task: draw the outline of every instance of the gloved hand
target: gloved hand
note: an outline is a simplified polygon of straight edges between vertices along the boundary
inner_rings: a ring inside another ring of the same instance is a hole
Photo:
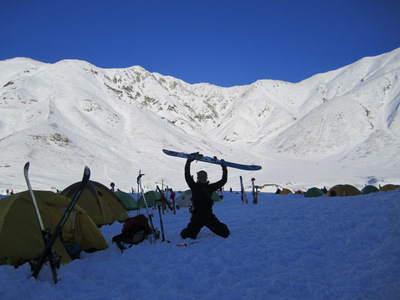
[[[224,159],[219,160],[221,161],[221,164],[222,168],[226,168],[226,163]]]
[[[199,160],[203,155],[198,152],[194,152],[194,153],[189,154],[188,160],[191,162],[195,160]]]

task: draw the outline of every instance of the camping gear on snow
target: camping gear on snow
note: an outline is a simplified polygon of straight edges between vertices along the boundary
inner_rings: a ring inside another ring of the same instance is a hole
[[[158,185],[157,184],[156,188],[160,195],[160,199],[156,200],[157,206],[158,206],[162,205],[163,213],[166,209],[167,206],[172,212],[173,210],[173,208],[170,202],[169,202],[164,194],[164,192],[160,189]]]
[[[127,219],[123,225],[121,232],[121,234],[117,235],[112,238],[113,243],[116,243],[119,248],[121,252],[126,249],[138,244],[148,237],[148,235],[154,233],[148,223],[148,218],[142,214],[140,215],[133,217]],[[124,244],[128,244],[130,246],[124,246]]]
[[[152,235],[151,233],[150,242],[154,244],[159,237],[159,233],[157,229],[155,227],[152,219],[153,215],[154,214],[150,214],[147,199],[142,186],[141,179],[145,174],[143,174],[142,175],[141,170],[139,170],[139,174],[137,178],[137,182],[139,190],[138,190],[140,193],[143,200],[143,202],[145,205],[146,210],[149,222],[150,222],[150,226],[152,230]]]
[[[304,194],[305,197],[319,197],[324,196],[324,192],[319,188],[315,187],[313,187],[309,189]]]
[[[333,187],[328,191],[326,196],[331,196],[329,197],[338,196],[342,197],[347,196],[354,196],[363,194],[354,186],[348,184],[342,185],[340,185],[340,184]]]
[[[116,221],[125,221],[129,216],[125,208],[116,195],[111,192],[111,190],[102,184],[94,181],[89,181],[79,200],[79,206],[83,208],[91,217],[98,226],[114,223]],[[64,189],[61,194],[69,198],[73,197],[74,194],[80,183],[78,182]]]
[[[34,259],[39,254],[43,251],[45,247],[30,195],[29,190],[6,197],[0,201],[0,265],[6,264],[17,266],[25,261]],[[103,236],[96,225],[87,213],[77,204],[72,211],[63,228],[60,236],[55,243],[53,248],[61,258],[61,264],[65,264],[71,261],[71,258],[65,249],[65,245],[77,244],[81,250],[90,252],[107,248],[108,246]],[[70,200],[62,195],[47,191],[34,191],[35,196],[42,219],[44,227],[54,231],[70,202]]]
[[[139,206],[136,200],[129,194],[125,192],[119,190],[114,193],[121,202],[127,211],[134,210],[138,210],[139,208]]]
[[[166,206],[168,206],[172,212],[173,209],[169,204],[162,190],[157,185],[157,191],[161,194],[161,198],[162,199],[158,200],[157,204],[159,215],[160,224],[161,230],[162,242],[166,241],[165,240],[165,236],[163,224],[162,218],[161,207],[163,207],[163,213],[165,209],[166,211]]]
[[[175,201],[175,203],[178,208],[183,207],[191,207],[192,205],[192,200],[191,202],[192,194],[192,193],[190,189],[181,193],[181,194]],[[215,192],[213,192],[211,196],[211,198],[214,202],[218,202],[222,200],[221,199],[219,195]]]
[[[372,185],[367,185],[361,190],[362,194],[366,194],[379,192],[379,189],[376,187]]]

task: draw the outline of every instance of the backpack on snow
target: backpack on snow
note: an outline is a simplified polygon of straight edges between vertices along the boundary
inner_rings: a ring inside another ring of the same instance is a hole
[[[112,238],[112,242],[117,244],[121,252],[126,249],[138,244],[148,237],[149,234],[152,234],[152,230],[148,222],[148,218],[142,214],[132,217],[127,219],[123,225],[121,232],[121,234],[117,235]],[[128,247],[124,246],[124,244],[128,244]]]

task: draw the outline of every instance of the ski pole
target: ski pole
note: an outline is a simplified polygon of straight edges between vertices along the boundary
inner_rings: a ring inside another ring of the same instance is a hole
[[[141,170],[139,170],[139,175],[137,178],[138,187],[140,188],[140,192],[143,198],[143,200],[145,204],[146,210],[150,223],[151,228],[153,232],[153,238],[149,241],[152,243],[156,241],[157,238],[158,240],[158,234],[156,228],[155,228],[152,220],[152,216],[149,212],[148,204],[146,198],[144,194],[143,188],[141,182],[141,178],[146,174],[142,174],[141,171]]]
[[[164,230],[162,218],[161,209],[160,204],[157,205],[158,208],[160,223],[162,238],[162,242],[166,241],[165,240]]]

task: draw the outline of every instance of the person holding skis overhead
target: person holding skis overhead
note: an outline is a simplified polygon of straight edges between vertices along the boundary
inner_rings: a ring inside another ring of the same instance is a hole
[[[205,226],[218,235],[222,237],[227,238],[230,234],[228,227],[217,219],[212,210],[214,202],[211,197],[212,193],[221,188],[227,183],[227,167],[222,163],[222,169],[223,173],[220,181],[210,184],[207,180],[207,174],[204,170],[197,173],[197,181],[196,183],[190,173],[190,164],[194,161],[196,153],[194,155],[187,159],[184,173],[186,181],[192,192],[192,206],[193,204],[192,215],[190,221],[186,228],[181,231],[181,237],[185,239],[190,238],[195,239],[203,226]]]

